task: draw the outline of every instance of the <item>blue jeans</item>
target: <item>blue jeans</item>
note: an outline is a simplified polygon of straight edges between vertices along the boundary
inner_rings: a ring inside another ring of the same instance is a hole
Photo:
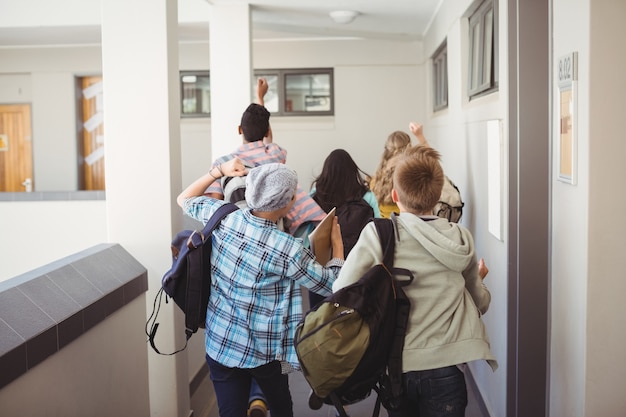
[[[248,369],[240,368],[228,368],[214,361],[207,354],[206,358],[218,403],[220,417],[246,417],[252,379],[254,378],[265,395],[273,417],[293,417],[293,405],[288,382],[288,375],[281,373],[280,361],[273,361],[260,367]]]
[[[389,411],[389,417],[464,417],[467,401],[467,390],[463,372],[455,366],[441,368],[422,371],[414,371],[403,374],[404,396],[402,404],[399,410]]]
[[[249,394],[249,404],[256,400],[261,400],[266,403],[267,403],[267,401],[263,392],[258,384],[254,378],[252,378],[251,382],[251,386]]]

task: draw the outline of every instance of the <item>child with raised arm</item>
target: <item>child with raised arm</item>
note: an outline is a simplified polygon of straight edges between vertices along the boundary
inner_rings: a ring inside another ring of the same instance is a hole
[[[273,136],[269,121],[270,113],[263,105],[268,86],[267,81],[261,77],[257,82],[257,101],[261,104],[251,103],[242,115],[238,130],[242,137],[242,144],[232,153],[216,159],[212,166],[214,167],[235,157],[241,160],[247,167],[254,167],[269,163],[286,163],[287,151],[273,142]],[[295,203],[286,215],[287,221],[287,230],[292,234],[302,225],[308,222],[320,222],[326,214],[313,199],[302,188],[298,186]],[[205,193],[216,198],[223,198],[223,191],[220,181],[215,181],[210,184]]]
[[[393,175],[398,158],[411,146],[411,138],[407,133],[400,131],[394,131],[387,137],[381,159],[375,173],[370,182],[370,187],[378,202],[381,215],[384,218],[389,218],[393,212],[397,212],[398,208],[391,198],[391,190],[393,186]]]

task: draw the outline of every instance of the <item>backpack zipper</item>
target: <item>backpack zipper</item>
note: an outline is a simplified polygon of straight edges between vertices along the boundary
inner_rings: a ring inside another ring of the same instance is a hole
[[[328,325],[342,318],[347,315],[353,314],[356,311],[352,308],[349,308],[338,313],[330,320],[325,322],[321,324],[304,335],[300,339],[298,344],[306,339],[318,331],[323,327]],[[337,303],[333,303],[334,307],[338,308],[340,305]]]

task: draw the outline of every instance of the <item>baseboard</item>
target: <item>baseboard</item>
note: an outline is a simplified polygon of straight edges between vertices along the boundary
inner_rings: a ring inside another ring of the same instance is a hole
[[[471,386],[472,391],[475,393],[475,397],[477,404],[482,416],[487,417],[492,417],[485,403],[481,393],[477,385],[470,367],[466,365],[463,370],[465,375],[466,383]]]
[[[209,366],[201,366],[197,373],[194,376],[191,381],[189,385],[189,387],[190,399],[194,395],[196,391],[203,381],[208,375],[209,374],[208,367]]]

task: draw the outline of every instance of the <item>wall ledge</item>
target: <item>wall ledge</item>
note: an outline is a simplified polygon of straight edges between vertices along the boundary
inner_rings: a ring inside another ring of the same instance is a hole
[[[0,370],[0,389],[52,355],[146,291],[148,287],[147,270],[124,249],[118,244],[100,244],[0,283]]]
[[[106,191],[44,191],[40,192],[0,192],[0,202],[11,202],[34,201],[76,201],[99,200],[105,200],[106,195]]]

